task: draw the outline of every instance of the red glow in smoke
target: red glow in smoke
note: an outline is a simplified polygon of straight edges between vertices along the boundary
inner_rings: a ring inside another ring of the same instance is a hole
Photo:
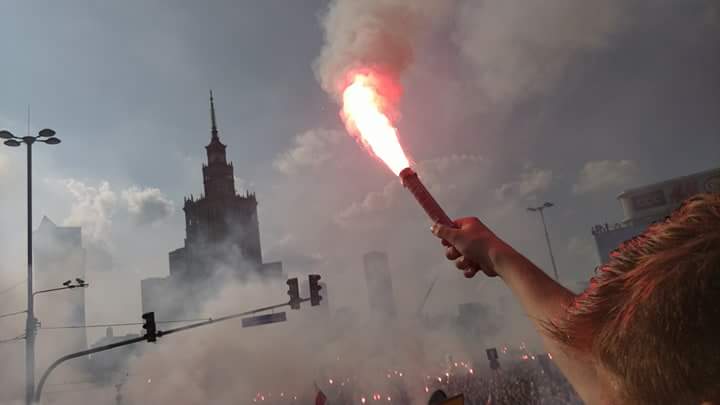
[[[342,115],[349,133],[358,137],[361,141],[373,154],[379,158],[397,175],[405,168],[409,167],[409,162],[399,142],[397,129],[393,126],[391,109],[399,96],[399,87],[386,78],[381,77],[377,72],[355,72],[350,75],[349,83],[342,93],[343,104]]]

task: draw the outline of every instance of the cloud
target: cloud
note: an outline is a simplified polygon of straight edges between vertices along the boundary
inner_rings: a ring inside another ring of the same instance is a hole
[[[62,195],[71,197],[70,212],[62,222],[68,226],[82,226],[83,235],[93,242],[102,242],[109,243],[113,220],[118,217],[125,219],[129,217],[136,225],[143,225],[156,223],[168,217],[174,213],[174,203],[165,196],[159,188],[131,186],[119,192],[114,189],[108,181],[101,181],[96,185],[72,178],[56,180],[47,180],[51,184],[61,185],[60,191]]]
[[[312,129],[297,135],[294,139],[294,145],[290,150],[283,153],[278,156],[273,163],[274,168],[280,172],[289,175],[305,169],[319,167],[336,156],[335,148],[346,135],[339,131],[324,129]]]
[[[479,155],[467,154],[453,154],[446,156],[432,159],[420,162],[417,165],[419,174],[424,180],[428,182],[427,186],[431,187],[434,191],[438,188],[455,189],[461,185],[476,184],[487,178],[482,173],[486,173],[491,163],[487,159]]]
[[[593,192],[605,191],[622,187],[629,185],[637,178],[638,172],[638,166],[634,161],[628,160],[620,160],[618,161],[606,160],[587,162],[581,170],[577,181],[573,188],[574,194],[581,194]]]
[[[514,198],[520,198],[533,200],[536,199],[535,193],[546,191],[549,186],[552,179],[552,171],[534,168],[530,168],[529,171],[523,172],[518,180],[501,185],[496,191],[496,197],[500,200],[504,200],[509,197]]]
[[[587,3],[568,0],[552,0],[540,2],[528,2],[520,0],[490,0],[481,2],[464,1],[459,8],[456,21],[455,40],[461,53],[471,66],[477,87],[493,102],[514,102],[542,92],[559,80],[577,52],[605,48],[614,34],[620,30],[624,23],[626,2],[618,0]]]
[[[366,229],[379,228],[387,226],[388,218],[392,218],[395,223],[400,220],[397,204],[399,199],[403,192],[402,187],[398,181],[394,181],[386,184],[382,190],[369,192],[362,201],[354,202],[349,206],[340,211],[335,217],[335,221],[342,226],[353,228],[362,228]]]
[[[487,172],[489,162],[481,156],[475,155],[452,155],[416,163],[417,171],[425,185],[446,210],[450,211],[462,202],[467,200],[468,195],[474,191],[476,187],[483,184],[483,173]],[[335,221],[342,226],[363,228],[367,229],[387,226],[388,221],[401,222],[421,219],[422,211],[416,207],[410,208],[409,204],[416,204],[408,192],[404,190],[399,180],[394,179],[384,186],[382,190],[369,192],[361,201],[354,202],[339,212],[335,217]]]
[[[122,196],[126,203],[129,212],[139,224],[151,224],[167,218],[174,213],[174,203],[168,199],[158,188],[147,188],[141,189],[134,186],[123,191]]]
[[[96,187],[85,184],[84,182],[73,179],[66,179],[60,181],[67,192],[69,192],[74,200],[71,206],[70,213],[64,221],[64,225],[81,226],[83,233],[93,239],[104,239],[108,237],[108,233],[112,222],[111,218],[117,208],[117,194],[111,190],[109,182],[103,181]]]

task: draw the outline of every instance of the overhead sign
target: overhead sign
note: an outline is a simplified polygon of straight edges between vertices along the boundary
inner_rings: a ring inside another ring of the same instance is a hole
[[[285,312],[276,313],[256,316],[244,318],[242,318],[242,327],[250,327],[268,324],[287,321]]]
[[[720,168],[714,169],[668,180],[634,189],[628,190],[617,196],[624,208],[626,220],[641,219],[652,216],[662,219],[668,215],[689,197],[701,192],[720,192]]]

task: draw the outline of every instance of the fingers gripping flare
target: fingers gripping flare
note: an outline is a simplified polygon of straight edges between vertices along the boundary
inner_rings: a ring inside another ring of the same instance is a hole
[[[459,228],[455,228],[436,223],[431,228],[434,235],[441,239],[444,246],[446,246],[446,257],[450,260],[454,260],[457,268],[463,271],[465,278],[471,278],[481,270],[480,266],[463,256],[456,246],[461,242],[461,231]]]
[[[458,241],[460,224],[451,220],[423,184],[416,173],[411,168],[407,167],[399,173],[403,186],[410,191],[429,217],[436,223],[433,227],[433,233],[442,239],[442,244],[448,248],[446,255],[450,260],[458,259],[463,260],[462,265],[462,269],[466,277],[471,278],[480,270],[479,266],[464,258],[455,247]]]
[[[459,230],[458,229],[435,223],[431,229],[434,235],[442,239],[444,243],[447,242],[447,246],[454,246],[457,242]]]
[[[455,247],[448,244],[444,244],[447,242],[443,241],[443,245],[447,246],[446,247],[446,258],[450,260],[455,260],[462,256],[462,255]]]
[[[472,278],[481,270],[470,269],[468,270],[463,271],[463,274],[465,278]]]
[[[479,266],[475,264],[464,256],[460,256],[455,262],[456,267],[461,270],[466,278],[471,278],[480,271]]]

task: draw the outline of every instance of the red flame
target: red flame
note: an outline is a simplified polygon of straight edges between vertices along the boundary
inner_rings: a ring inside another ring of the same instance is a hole
[[[349,84],[343,92],[343,108],[342,113],[347,128],[350,133],[359,137],[362,142],[373,154],[379,158],[397,175],[405,168],[409,167],[409,162],[399,142],[397,130],[393,125],[386,111],[388,107],[388,100],[380,95],[379,91],[381,80],[371,73],[354,73]]]

